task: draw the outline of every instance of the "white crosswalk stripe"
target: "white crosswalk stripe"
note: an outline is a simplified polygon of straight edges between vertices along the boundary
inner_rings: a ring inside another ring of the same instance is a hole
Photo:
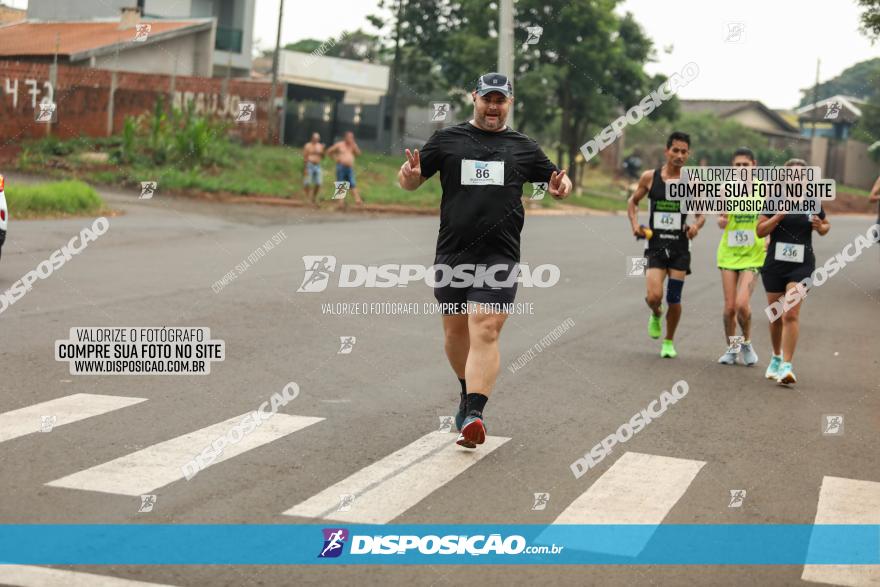
[[[147,494],[160,487],[184,478],[183,467],[218,438],[226,437],[250,412],[154,445],[96,466],[47,483],[51,486],[134,496]],[[323,418],[291,415],[276,413],[235,442],[226,444],[221,454],[206,466],[212,466],[248,451],[269,443],[323,420]]]
[[[455,444],[456,436],[445,432],[435,431],[363,469],[286,511],[285,515],[325,519],[352,523],[383,524],[391,521],[507,442],[509,438],[487,436],[484,444],[475,450],[464,449]],[[349,511],[338,511],[342,495],[354,495]]]
[[[582,494],[571,503],[556,519],[552,524],[636,524],[651,525],[660,524],[686,491],[706,462],[631,452],[626,452]],[[588,550],[635,557],[644,547],[652,534],[647,531],[642,540],[634,540],[626,543],[618,542],[613,545],[591,545]]]
[[[169,585],[117,578],[89,573],[44,567],[24,565],[0,565],[0,583],[17,587],[174,587]]]
[[[41,432],[44,417],[49,417],[50,431],[58,427],[140,403],[147,400],[144,398],[128,397],[82,393],[77,393],[0,414],[0,442],[6,441],[33,433]]]
[[[880,482],[857,480],[825,476],[821,486],[814,524],[860,524],[873,525],[880,524]],[[880,565],[820,565],[805,565],[802,577],[804,581],[837,585],[854,586],[880,586]]]

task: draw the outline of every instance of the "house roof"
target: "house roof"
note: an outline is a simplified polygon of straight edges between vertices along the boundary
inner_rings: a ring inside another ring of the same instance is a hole
[[[710,112],[721,118],[726,118],[746,109],[753,108],[759,110],[776,123],[779,128],[781,134],[788,133],[799,133],[798,129],[778,113],[757,100],[680,100],[680,107],[683,112]]]
[[[860,106],[864,105],[865,101],[855,97],[843,95],[836,95],[799,108],[795,111],[800,121],[808,122],[819,121],[834,123],[839,122],[856,123],[862,114]]]
[[[146,41],[134,43],[136,27],[121,28],[119,19],[107,20],[43,22],[35,21],[26,21],[0,26],[0,57],[33,57],[37,56],[52,57],[57,52],[60,57],[66,57],[72,62],[107,53],[111,53],[118,49],[131,48],[161,41],[204,30],[210,30],[213,25],[213,19],[198,19],[174,21],[141,19],[139,23],[151,25]]]

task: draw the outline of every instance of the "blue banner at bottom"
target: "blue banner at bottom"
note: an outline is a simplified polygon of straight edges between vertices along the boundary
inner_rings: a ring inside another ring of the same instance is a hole
[[[727,565],[880,564],[880,525],[441,525],[195,525],[175,524],[117,525],[22,525],[0,525],[0,564],[139,565],[457,564]]]

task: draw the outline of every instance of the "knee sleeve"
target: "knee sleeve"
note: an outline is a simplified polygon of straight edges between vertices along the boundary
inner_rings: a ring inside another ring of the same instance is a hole
[[[668,281],[666,297],[667,303],[672,304],[681,304],[681,296],[684,284],[684,280],[669,278]]]

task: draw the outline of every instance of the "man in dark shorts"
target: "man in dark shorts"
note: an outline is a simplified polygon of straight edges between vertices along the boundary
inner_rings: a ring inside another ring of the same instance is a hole
[[[443,322],[447,357],[462,386],[456,422],[460,433],[457,443],[470,449],[485,441],[483,409],[495,383],[500,365],[498,338],[507,314],[503,305],[514,302],[520,255],[520,235],[524,221],[524,211],[521,201],[523,183],[528,182],[549,182],[547,191],[557,199],[568,197],[572,184],[568,177],[549,160],[535,141],[505,125],[513,100],[512,84],[506,76],[496,73],[480,76],[472,96],[474,107],[473,120],[436,131],[420,151],[406,151],[407,159],[398,174],[400,187],[412,191],[439,171],[442,186],[441,219],[434,264],[437,269],[435,297],[444,309]],[[477,278],[463,288],[464,280],[449,280],[452,269],[460,274],[463,267]],[[479,266],[485,266],[488,274],[484,279]]]
[[[675,131],[668,137],[665,150],[666,162],[661,168],[645,171],[640,178],[637,188],[628,201],[628,214],[634,236],[647,239],[645,254],[647,261],[646,281],[647,293],[645,300],[651,311],[648,328],[649,337],[656,339],[661,335],[662,302],[664,281],[668,275],[667,296],[666,336],[662,343],[661,358],[673,358],[677,356],[673,341],[681,313],[681,297],[686,275],[691,273],[690,239],[695,238],[706,219],[701,215],[695,215],[695,224],[686,224],[687,215],[680,212],[680,201],[667,200],[665,182],[679,179],[681,169],[686,163],[689,155],[690,135]],[[638,222],[638,203],[647,195],[650,203],[649,219],[650,239]]]
[[[812,231],[824,236],[830,229],[830,224],[826,217],[825,211],[820,209],[819,214],[789,213],[764,213],[760,216],[756,231],[758,237],[771,236],[761,275],[769,306],[773,306],[778,301],[782,301],[788,291],[802,286],[800,282],[811,277],[815,267],[815,256],[812,244]],[[799,316],[803,303],[803,295],[799,301],[783,311],[782,316],[770,321],[770,335],[773,352],[765,377],[774,380],[781,385],[793,385],[797,380],[792,369],[792,362],[799,335]],[[801,159],[792,159],[784,163],[786,167],[794,166],[807,167],[806,162]]]

